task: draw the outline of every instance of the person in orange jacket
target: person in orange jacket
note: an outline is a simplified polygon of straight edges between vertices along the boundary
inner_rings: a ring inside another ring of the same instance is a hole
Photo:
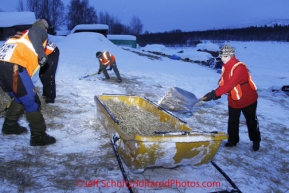
[[[220,79],[218,88],[206,94],[201,100],[206,101],[215,100],[221,97],[221,95],[226,94],[228,95],[228,108],[229,112],[228,127],[228,141],[225,145],[225,147],[231,147],[236,146],[239,141],[239,121],[241,113],[242,112],[246,120],[248,130],[248,134],[250,139],[253,143],[253,150],[258,151],[260,146],[261,136],[259,128],[259,125],[256,113],[258,96],[257,91],[257,87],[253,81],[248,69],[245,64],[236,59],[235,55],[235,51],[233,47],[229,45],[224,45],[221,49],[220,53],[221,59],[224,64],[222,68],[222,74]]]
[[[107,67],[111,67],[108,70],[109,70],[113,69],[118,79],[118,82],[122,82],[122,78],[121,77],[118,69],[116,64],[116,60],[114,56],[115,55],[113,55],[107,51],[103,52],[99,51],[96,53],[96,57],[98,58],[100,64],[98,74],[102,74],[100,73],[103,72],[106,79],[110,79],[110,77],[107,72],[107,68]]]
[[[48,24],[46,20],[42,19],[35,21],[31,28],[22,32],[20,32],[9,38],[0,49],[0,85],[13,99],[10,104],[2,127],[2,133],[6,135],[27,133],[27,129],[19,125],[18,120],[26,111],[26,118],[29,123],[31,133],[30,140],[30,146],[42,146],[52,144],[56,142],[56,139],[46,133],[46,126],[44,118],[40,110],[41,103],[39,97],[35,91],[35,87],[31,78],[39,68],[40,66],[44,66],[47,62],[47,57],[44,50],[48,37],[47,32]]]
[[[60,52],[58,48],[54,43],[49,40],[48,40],[46,45],[44,51],[48,58],[47,63],[47,64],[40,68],[39,75],[39,77],[42,83],[43,87],[42,92],[43,90],[42,95],[46,103],[53,103],[55,102],[56,94],[56,89],[55,76],[58,64]]]

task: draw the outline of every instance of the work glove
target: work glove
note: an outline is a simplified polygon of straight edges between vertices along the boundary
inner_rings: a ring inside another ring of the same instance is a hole
[[[215,98],[212,100],[217,100],[221,98],[221,96],[217,96],[219,97],[215,96]]]
[[[205,95],[204,96],[202,99],[204,100],[202,101],[210,101],[214,99],[215,101],[216,99],[216,95],[215,90],[212,90],[212,91],[208,93]]]
[[[100,65],[99,69],[98,74],[100,74],[105,70],[107,70],[105,69],[109,66],[107,65]]]
[[[38,63],[42,68],[47,62],[48,58],[44,56],[45,57],[38,58]]]

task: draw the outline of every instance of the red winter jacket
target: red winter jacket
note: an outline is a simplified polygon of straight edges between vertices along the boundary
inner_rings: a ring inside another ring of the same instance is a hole
[[[257,91],[253,89],[252,88],[249,83],[243,84],[241,83],[247,82],[249,78],[249,74],[247,68],[243,65],[238,65],[238,67],[233,71],[233,75],[232,75],[229,80],[229,75],[233,66],[238,62],[239,62],[239,59],[238,61],[234,55],[227,63],[223,65],[225,71],[224,72],[223,76],[224,84],[223,86],[219,86],[215,91],[217,97],[222,95],[224,94],[228,94],[228,103],[230,107],[235,108],[243,108],[252,104],[256,101],[257,101],[258,97]],[[234,87],[238,85],[238,84],[242,84],[241,87],[243,94],[243,95],[240,100],[236,100],[234,101],[231,96],[230,92]]]

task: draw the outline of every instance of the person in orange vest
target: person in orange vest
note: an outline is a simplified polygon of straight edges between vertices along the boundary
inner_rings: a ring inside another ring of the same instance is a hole
[[[39,75],[39,77],[41,81],[43,86],[42,91],[42,95],[46,103],[53,103],[55,102],[56,94],[56,89],[55,76],[58,64],[60,52],[58,48],[54,43],[49,40],[48,40],[46,45],[44,51],[48,58],[47,64],[40,68]]]
[[[0,49],[0,84],[4,91],[8,92],[8,93],[13,100],[11,102],[7,112],[5,118],[2,128],[2,133],[7,135],[12,134],[20,134],[27,133],[27,129],[19,125],[18,120],[26,111],[26,118],[29,123],[31,136],[30,137],[30,146],[42,146],[52,144],[56,142],[56,139],[46,133],[46,126],[44,118],[40,110],[41,103],[39,97],[35,91],[35,87],[31,78],[39,68],[47,63],[47,57],[44,50],[48,37],[47,32],[48,24],[46,20],[41,19],[36,21],[35,21],[31,28],[22,32],[19,32],[15,35],[9,38]]]
[[[259,125],[256,113],[257,105],[257,101],[258,97],[257,88],[253,81],[248,69],[245,64],[236,59],[235,55],[235,51],[233,47],[229,45],[226,45],[221,48],[220,53],[221,59],[224,64],[222,68],[222,73],[221,77],[219,81],[219,87],[206,94],[201,100],[206,101],[215,100],[220,98],[224,94],[228,94],[228,108],[229,112],[228,125],[228,141],[225,145],[225,147],[231,147],[236,146],[239,141],[239,121],[241,113],[242,112],[246,120],[248,131],[249,138],[253,143],[253,150],[258,151],[260,146],[261,136],[259,128]]]
[[[107,68],[107,67],[111,67],[108,70],[112,70],[113,69],[118,79],[118,82],[122,82],[122,78],[121,77],[118,69],[116,64],[116,60],[114,56],[115,55],[113,55],[107,51],[103,52],[99,51],[96,53],[96,57],[98,58],[100,64],[98,74],[101,74],[102,71],[106,79],[110,79],[110,77],[107,72]]]

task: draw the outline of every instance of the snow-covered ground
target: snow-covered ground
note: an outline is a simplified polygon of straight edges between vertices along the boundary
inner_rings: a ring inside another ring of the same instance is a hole
[[[60,59],[56,78],[57,82],[57,93],[56,104],[43,104],[43,112],[47,125],[49,134],[56,137],[58,143],[44,147],[30,147],[29,142],[29,134],[17,136],[10,136],[0,135],[0,185],[0,192],[128,192],[127,188],[121,185],[123,178],[113,151],[106,130],[101,124],[96,111],[94,96],[104,93],[119,94],[131,94],[148,98],[156,103],[160,100],[171,87],[178,87],[193,93],[199,98],[216,87],[220,76],[214,69],[194,63],[157,56],[141,50],[148,50],[179,55],[178,51],[183,50],[182,54],[195,60],[206,60],[206,53],[196,52],[196,48],[168,48],[158,45],[150,47],[126,50],[116,46],[100,34],[92,33],[77,33],[64,37],[50,37],[60,48]],[[280,88],[284,85],[289,85],[289,70],[288,66],[289,56],[289,43],[277,42],[233,42],[228,43],[235,47],[237,57],[247,65],[258,88],[259,97],[257,110],[262,138],[260,150],[253,153],[244,117],[240,120],[240,142],[237,147],[229,148],[221,146],[214,160],[239,188],[243,193],[289,192],[289,150],[288,146],[289,128],[288,110],[289,104],[289,97],[281,93],[271,93],[271,87]],[[135,181],[167,182],[171,180],[182,182],[171,187],[152,187],[147,185],[135,187],[134,192],[208,192],[233,189],[230,183],[210,164],[199,166],[183,166],[172,169],[156,168],[150,168],[141,174],[135,174],[127,170],[128,180]],[[225,95],[220,100],[205,102],[200,102],[195,106],[191,116],[182,116],[191,128],[202,131],[218,131],[227,132],[227,100]],[[95,57],[96,51],[109,51],[115,55],[118,67],[123,79],[123,83],[117,83],[114,72],[110,70],[111,80],[103,80],[103,75],[96,75],[79,81],[79,77],[97,72],[99,64]],[[202,183],[207,187],[189,187],[187,181],[197,183]],[[40,95],[42,86],[38,78],[34,77],[35,84]],[[23,116],[20,120],[21,125],[28,127],[27,120]],[[4,113],[0,113],[0,125],[4,120]],[[118,182],[117,188],[112,182]]]

